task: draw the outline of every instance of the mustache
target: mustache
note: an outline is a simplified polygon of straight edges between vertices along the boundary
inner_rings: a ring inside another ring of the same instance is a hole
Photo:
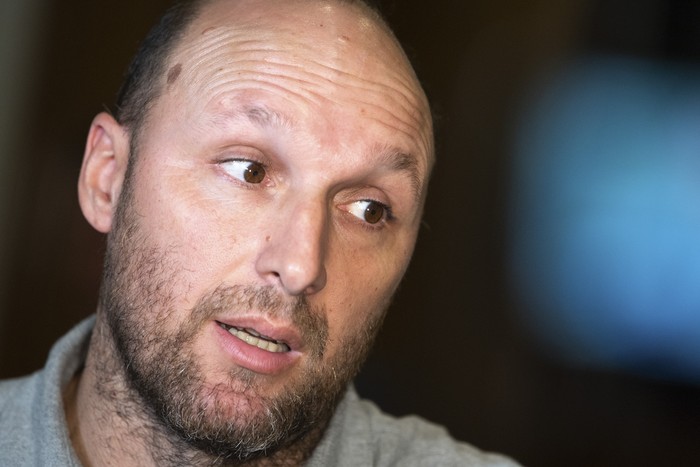
[[[237,312],[246,312],[250,310],[255,310],[272,319],[283,319],[291,321],[314,356],[319,359],[323,358],[328,342],[328,323],[323,308],[311,305],[305,295],[286,298],[273,286],[228,285],[222,284],[210,292],[202,296],[193,307],[190,315],[193,326],[198,327],[199,323],[225,313],[231,316],[235,316]]]

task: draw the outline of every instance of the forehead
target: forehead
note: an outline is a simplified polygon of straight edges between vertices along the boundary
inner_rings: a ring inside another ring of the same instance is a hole
[[[334,2],[307,0],[248,0],[230,1],[220,0],[209,3],[191,25],[169,61],[168,71],[164,77],[167,98],[179,98],[199,107],[217,108],[224,102],[231,102],[237,95],[266,93],[285,101],[296,108],[332,110],[344,114],[342,118],[353,120],[353,112],[357,114],[358,121],[369,116],[382,125],[395,129],[397,135],[412,141],[413,149],[425,158],[427,166],[432,156],[432,125],[427,100],[400,46],[383,25],[358,7]],[[187,112],[197,112],[194,107]]]
[[[215,31],[221,33],[227,32],[234,33],[230,39],[243,41],[248,40],[268,40],[272,41],[284,38],[288,45],[302,48],[309,47],[324,58],[330,58],[323,53],[325,48],[334,48],[336,60],[342,58],[343,49],[354,49],[355,54],[365,52],[366,59],[370,59],[380,51],[382,61],[391,61],[390,66],[398,66],[410,72],[410,66],[406,67],[405,58],[398,43],[385,25],[368,10],[354,4],[337,0],[216,0],[205,3],[197,18],[193,22],[184,43],[196,45],[200,34]]]

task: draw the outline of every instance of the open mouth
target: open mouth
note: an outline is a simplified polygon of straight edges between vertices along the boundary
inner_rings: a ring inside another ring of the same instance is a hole
[[[281,353],[288,352],[292,349],[285,343],[263,335],[252,329],[248,328],[240,328],[227,325],[217,321],[218,324],[232,335],[250,345],[269,352],[276,353]]]

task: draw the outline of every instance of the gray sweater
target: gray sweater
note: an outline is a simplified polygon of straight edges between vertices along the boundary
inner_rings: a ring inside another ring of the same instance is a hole
[[[454,441],[445,429],[416,417],[395,418],[381,412],[373,403],[360,399],[351,386],[338,408],[325,435],[308,462],[308,466],[450,466],[498,466],[509,467],[517,465],[505,457],[481,452],[467,444]],[[65,421],[62,399],[62,389],[83,364],[90,335],[95,320],[91,317],[80,324],[59,340],[52,349],[44,369],[24,378],[0,381],[0,466],[80,466],[79,461],[72,447]]]

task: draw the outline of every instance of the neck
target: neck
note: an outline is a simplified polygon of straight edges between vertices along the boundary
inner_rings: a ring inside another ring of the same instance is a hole
[[[140,465],[145,466],[212,465],[279,466],[300,465],[320,440],[325,427],[319,427],[293,445],[279,451],[270,456],[245,463],[238,463],[215,458],[193,448],[163,425],[140,396],[127,382],[127,376],[113,341],[109,328],[102,314],[98,313],[98,317],[92,337],[84,370],[76,375],[64,392],[65,410],[71,441],[82,464],[88,466]]]

